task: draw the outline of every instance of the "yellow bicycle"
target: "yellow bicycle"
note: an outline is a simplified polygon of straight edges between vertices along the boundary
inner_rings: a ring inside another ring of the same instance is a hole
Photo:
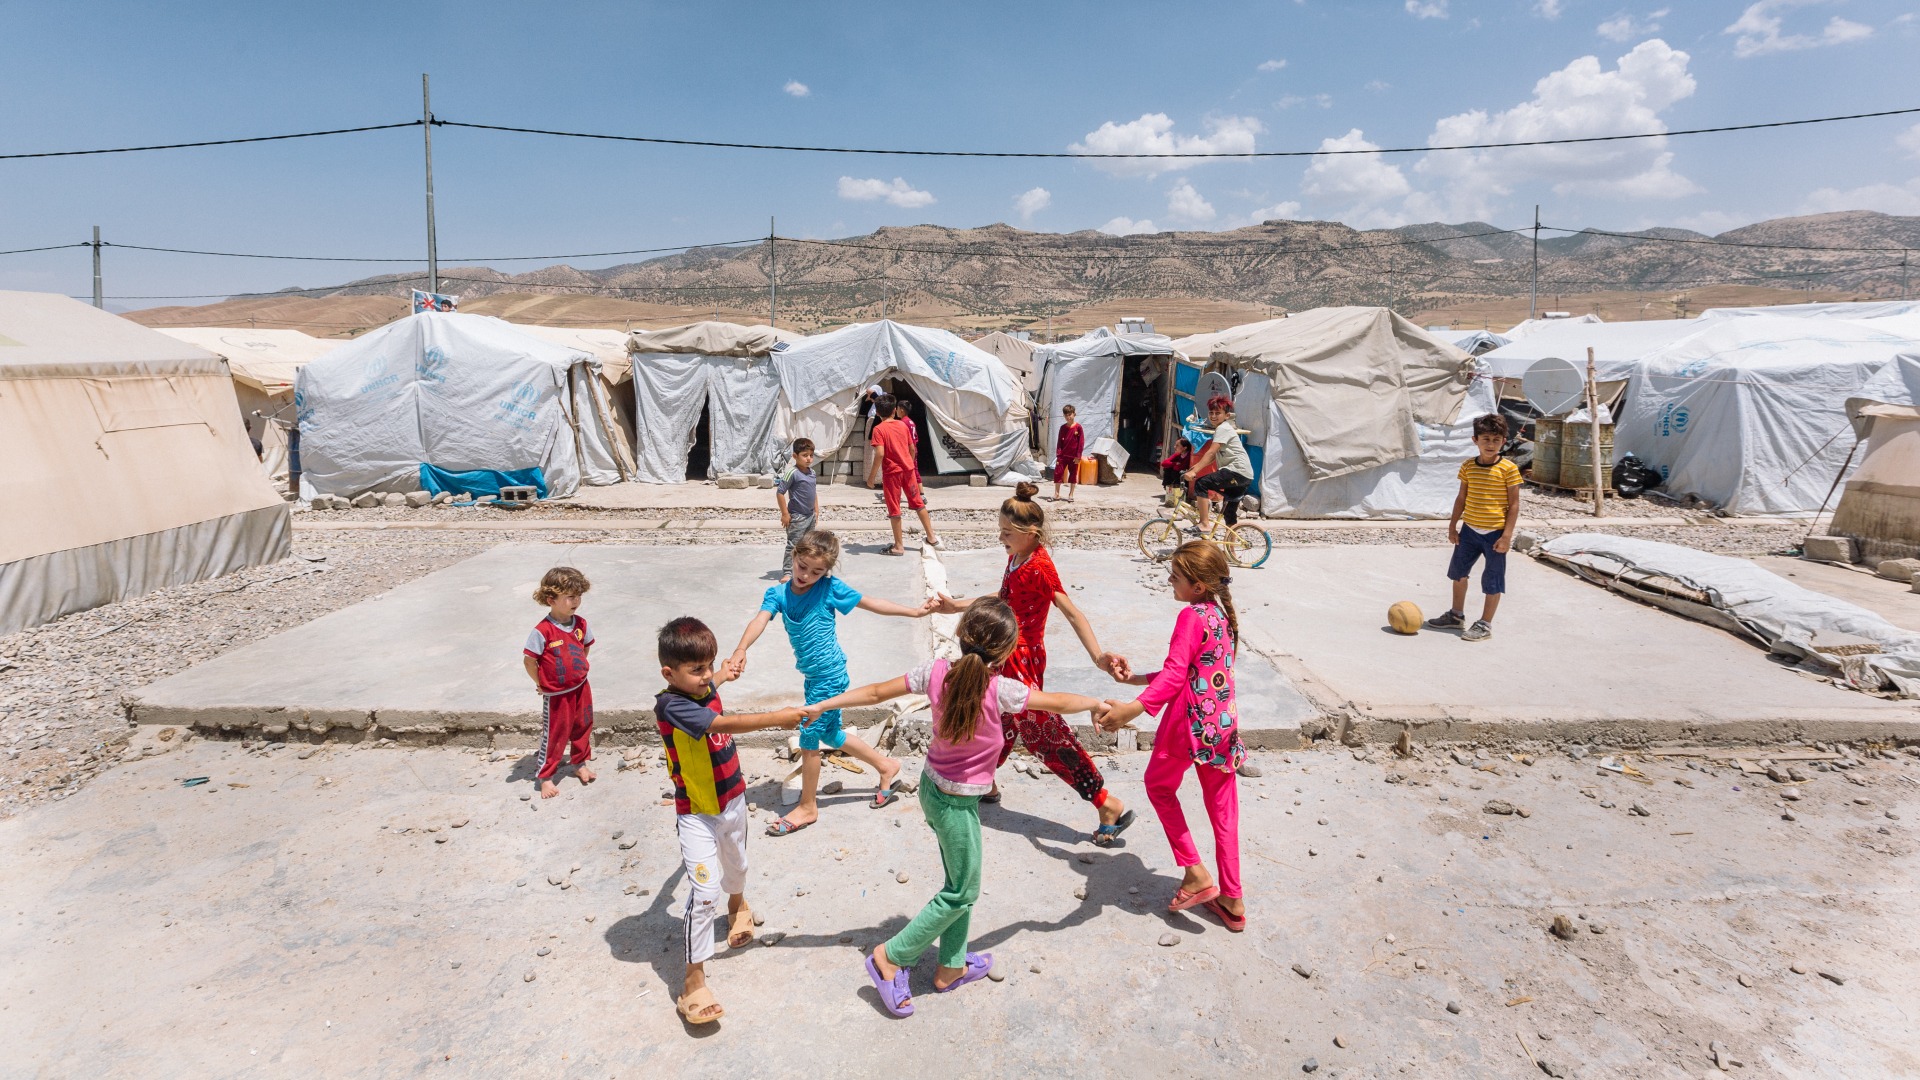
[[[1187,538],[1205,538],[1219,546],[1231,564],[1245,568],[1258,568],[1271,554],[1272,540],[1270,534],[1261,526],[1246,521],[1228,526],[1219,512],[1214,512],[1206,530],[1200,529],[1198,512],[1182,491],[1176,491],[1171,506],[1164,507],[1162,515],[1151,518],[1142,525],[1138,534],[1138,545],[1141,552],[1153,561],[1165,561]]]

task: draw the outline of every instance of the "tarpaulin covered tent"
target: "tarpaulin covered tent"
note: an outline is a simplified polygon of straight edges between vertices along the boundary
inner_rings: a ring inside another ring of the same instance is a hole
[[[1436,339],[1452,345],[1473,356],[1481,355],[1510,343],[1510,338],[1487,330],[1437,329],[1429,327],[1426,331]]]
[[[296,396],[302,443],[302,494],[354,495],[373,490],[448,490],[490,495],[506,484],[534,485],[544,497],[571,495],[582,484],[610,484],[621,479],[609,436],[610,419],[596,405],[597,361],[586,351],[554,344],[499,319],[471,314],[423,312],[395,321],[304,366],[297,375]]]
[[[1855,441],[1844,405],[1900,353],[1914,350],[1914,342],[1863,323],[1845,320],[1745,317],[1710,320],[1700,331],[1645,356],[1631,378],[1626,404],[1615,429],[1615,458],[1630,452],[1663,473],[1665,491],[1674,497],[1694,496],[1734,514],[1801,515],[1818,510]]]
[[[1384,308],[1344,307],[1315,309],[1210,335],[1209,359],[1243,371],[1234,418],[1265,451],[1259,486],[1262,515],[1296,517],[1444,517],[1451,511],[1459,463],[1472,455],[1471,421],[1494,408],[1490,383],[1470,378],[1467,355]]]
[[[1845,486],[1828,532],[1857,538],[1868,563],[1887,559],[1920,557],[1920,353],[1904,354],[1883,368],[1846,401],[1846,413],[1863,448],[1856,458],[1858,465]]]
[[[528,324],[515,324],[517,328],[554,343],[587,352],[599,362],[598,378],[594,385],[599,411],[612,421],[607,428],[611,448],[622,479],[635,479],[637,474],[633,447],[635,426],[631,391],[627,388],[631,378],[631,360],[627,350],[628,331],[602,328],[553,327]]]
[[[1029,398],[1039,390],[1040,381],[1039,368],[1033,356],[1039,347],[1036,343],[997,331],[974,340],[972,344],[998,357],[1020,383]]]
[[[1074,405],[1088,446],[1103,438],[1114,438],[1135,458],[1151,468],[1151,456],[1162,438],[1166,397],[1172,391],[1165,381],[1169,359],[1178,355],[1170,338],[1154,333],[1116,333],[1102,327],[1071,341],[1039,347],[1034,356],[1042,371],[1035,412],[1043,419],[1043,454],[1050,465],[1065,406]]]
[[[694,470],[709,478],[725,473],[764,473],[772,471],[786,456],[776,424],[780,384],[769,356],[776,345],[801,339],[797,334],[770,327],[707,321],[660,330],[636,331],[627,336],[627,348],[632,359],[637,478],[648,483],[682,483],[689,479],[689,458],[705,415],[707,422],[706,464]]]
[[[1764,316],[1771,317],[1842,319],[1853,320],[1882,318],[1920,313],[1920,301],[1904,301],[1832,302],[1752,307],[1729,307],[1708,309],[1700,313],[1699,319]]]
[[[951,439],[954,451],[972,457],[995,483],[1039,475],[1031,457],[1025,423],[1018,410],[1020,387],[999,359],[947,331],[885,321],[856,324],[776,349],[773,358],[782,391],[781,438],[810,437],[823,456],[840,447],[854,430],[861,396],[867,387],[886,377],[904,381],[925,406],[932,430],[926,437]]]
[[[294,422],[294,382],[297,371],[306,364],[345,343],[343,339],[318,339],[296,330],[204,327],[184,328],[164,327],[159,332],[217,354],[228,362],[241,415],[250,434],[261,442],[263,468],[268,476],[283,481],[288,473],[288,430]]]
[[[1542,317],[1526,319],[1500,334],[1510,341],[1517,341],[1554,325],[1583,324],[1593,324],[1602,322],[1599,316],[1590,313],[1577,316],[1546,318]]]
[[[0,455],[11,497],[7,526],[0,529],[0,634],[175,584],[196,581],[284,558],[289,551],[289,510],[259,468],[238,416],[228,365],[219,356],[62,295],[0,291]]]
[[[1623,381],[1636,370],[1641,357],[1703,329],[1699,320],[1657,320],[1591,323],[1556,320],[1533,333],[1480,355],[1485,374],[1497,379],[1520,380],[1537,361],[1551,357],[1567,360],[1584,373],[1588,347],[1595,349],[1596,375],[1602,383]]]

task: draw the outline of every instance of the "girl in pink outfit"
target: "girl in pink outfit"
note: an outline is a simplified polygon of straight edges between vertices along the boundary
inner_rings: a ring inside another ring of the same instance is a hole
[[[857,689],[807,707],[810,716],[826,710],[873,705],[914,692],[927,695],[936,720],[919,789],[919,804],[941,851],[945,877],[943,887],[899,933],[874,949],[865,961],[866,973],[890,1013],[899,1018],[913,1013],[908,972],[929,946],[938,945],[934,992],[943,994],[985,976],[992,967],[992,954],[967,952],[971,910],[980,893],[982,859],[979,799],[991,791],[1009,719],[1030,709],[1064,713],[1098,710],[1100,702],[1077,695],[1045,692],[998,673],[1019,642],[1019,624],[1006,601],[990,596],[971,603],[955,631],[962,655],[956,660],[929,660],[899,678]]]
[[[1145,778],[1148,798],[1157,810],[1176,860],[1184,872],[1183,882],[1167,907],[1170,912],[1205,905],[1233,932],[1243,931],[1246,921],[1239,870],[1237,769],[1246,754],[1238,732],[1233,666],[1239,636],[1237,618],[1229,590],[1229,567],[1220,549],[1206,540],[1183,543],[1170,560],[1170,581],[1176,600],[1186,605],[1177,618],[1166,661],[1158,673],[1134,675],[1128,682],[1148,687],[1134,702],[1110,702],[1098,725],[1112,732],[1144,712],[1159,711],[1161,716]],[[1190,766],[1196,769],[1215,841],[1218,881],[1203,865],[1178,798],[1178,790]]]

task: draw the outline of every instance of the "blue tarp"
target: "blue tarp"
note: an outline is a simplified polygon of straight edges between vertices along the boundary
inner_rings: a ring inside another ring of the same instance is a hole
[[[467,493],[474,496],[498,494],[503,486],[530,486],[535,488],[542,499],[547,498],[548,490],[543,470],[539,467],[505,471],[485,470],[448,471],[423,462],[420,466],[420,480],[422,489],[435,494],[444,492]]]

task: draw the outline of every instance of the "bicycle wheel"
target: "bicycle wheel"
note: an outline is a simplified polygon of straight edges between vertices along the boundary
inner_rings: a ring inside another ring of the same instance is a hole
[[[1229,542],[1225,549],[1230,561],[1239,566],[1247,568],[1258,568],[1267,560],[1271,552],[1272,540],[1270,534],[1260,526],[1247,523],[1239,523],[1228,528]]]
[[[1167,518],[1157,517],[1144,522],[1138,533],[1138,546],[1143,555],[1157,562],[1170,558],[1181,542],[1179,528],[1175,521]]]

